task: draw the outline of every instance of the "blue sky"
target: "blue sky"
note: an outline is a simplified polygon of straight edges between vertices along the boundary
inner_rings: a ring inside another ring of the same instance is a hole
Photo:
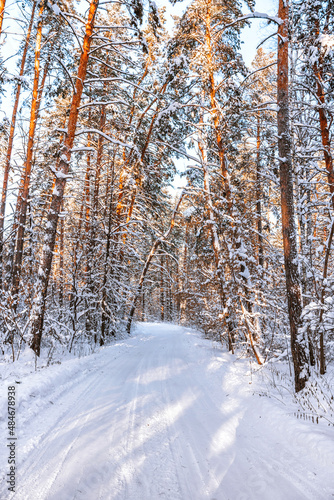
[[[241,49],[243,57],[247,65],[250,65],[255,55],[257,45],[267,36],[275,31],[276,26],[273,25],[267,26],[267,22],[259,19],[255,19],[251,21],[251,26],[244,28],[240,39],[244,42]],[[278,0],[257,0],[255,10],[262,13],[266,13],[272,15],[277,15],[278,9]],[[276,37],[274,37],[264,44],[262,48],[270,50],[276,46],[277,41]],[[248,12],[245,8],[244,13]]]

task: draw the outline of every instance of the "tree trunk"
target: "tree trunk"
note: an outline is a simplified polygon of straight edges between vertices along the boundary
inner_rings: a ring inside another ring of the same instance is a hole
[[[334,223],[332,222],[331,230],[328,239],[326,252],[324,265],[323,276],[323,280],[320,300],[321,306],[319,321],[320,331],[319,335],[320,339],[320,374],[325,374],[326,370],[325,348],[324,341],[324,327],[322,323],[323,319],[324,306],[325,300],[325,280],[327,279],[328,265],[331,248],[334,234]]]
[[[110,308],[107,303],[107,281],[109,265],[109,259],[111,244],[112,225],[113,215],[114,197],[113,193],[114,173],[114,159],[113,161],[111,187],[110,200],[109,204],[108,225],[107,239],[106,246],[104,262],[103,278],[102,285],[102,296],[101,307],[102,311],[101,320],[101,330],[100,345],[104,345],[107,334],[107,328],[108,322],[110,315]],[[113,328],[112,335],[115,336],[115,332]],[[107,203],[108,190],[106,196],[106,201]]]
[[[225,278],[224,280],[221,258],[221,250],[217,228],[217,224],[215,218],[214,209],[211,196],[210,180],[207,165],[207,154],[202,135],[200,135],[199,146],[202,162],[203,178],[206,206],[209,216],[210,230],[212,242],[212,247],[214,252],[215,264],[218,280],[219,292],[222,309],[222,313],[224,321],[227,327],[229,351],[234,352],[233,345],[233,330],[229,318],[229,314],[227,306],[227,299],[224,284]],[[200,123],[203,126],[203,119],[201,116]]]
[[[30,184],[30,179],[33,161],[33,150],[35,133],[39,111],[43,89],[45,82],[51,57],[51,50],[48,59],[45,65],[44,72],[40,86],[39,87],[40,65],[40,54],[42,42],[42,34],[44,3],[42,3],[39,13],[39,19],[37,27],[34,69],[34,77],[31,108],[28,138],[26,159],[22,176],[21,185],[17,201],[16,216],[18,226],[17,231],[17,236],[12,279],[12,295],[14,299],[14,310],[19,302],[17,297],[19,285],[23,253],[24,236]]]
[[[221,128],[221,123],[222,117],[219,116],[218,107],[216,100],[216,88],[214,78],[214,74],[212,68],[214,67],[213,60],[213,52],[211,36],[211,30],[212,14],[210,7],[208,7],[206,19],[206,36],[205,34],[209,64],[211,69],[208,75],[210,94],[210,101],[211,107],[210,111],[213,121],[215,131],[217,147],[219,154],[220,166],[223,182],[224,194],[227,205],[227,211],[230,216],[232,216],[232,208],[233,206],[231,189],[230,184],[230,178],[227,166],[227,161]]]
[[[0,289],[2,286],[2,275],[3,257],[4,225],[7,193],[9,177],[11,156],[12,155],[15,127],[22,83],[21,79],[19,79],[17,85],[15,99],[12,114],[6,157],[4,168],[4,173],[0,211]],[[33,3],[31,15],[22,56],[19,75],[21,77],[24,75],[25,65],[34,18],[36,4],[36,0]],[[1,0],[3,3],[3,8],[5,4],[5,0]],[[0,14],[1,12],[1,4],[0,2]]]
[[[309,368],[307,364],[306,343],[300,331],[302,306],[301,283],[298,264],[298,257],[296,237],[293,188],[293,174],[291,154],[291,142],[289,108],[289,49],[288,40],[289,4],[288,0],[279,0],[279,18],[283,21],[278,30],[278,63],[277,96],[278,111],[277,115],[278,133],[278,147],[280,167],[280,178],[282,225],[286,282],[291,340],[291,350],[293,359],[296,393],[304,388],[309,376]]]
[[[60,222],[59,248],[59,299],[60,313],[60,317],[62,317],[64,302],[64,283],[65,279],[64,264],[64,224],[65,226],[64,216],[62,216]]]
[[[126,166],[129,165],[132,159],[133,150],[131,150],[122,169],[120,176],[118,201],[116,211],[119,221],[121,221],[122,214],[125,207],[124,198],[124,180],[126,176]],[[151,136],[154,130],[154,125],[159,113],[158,105],[151,119],[149,130],[146,137],[145,143],[141,151],[140,159],[134,161],[134,166],[130,169],[135,173],[144,160],[151,138]],[[140,187],[141,181],[139,173],[137,172],[136,181],[136,185],[133,189],[130,203],[127,211],[126,220],[126,224],[128,224],[131,218],[135,202],[138,189]],[[136,133],[139,130],[143,119],[149,110],[158,99],[159,97],[164,95],[170,82],[170,79],[168,79],[161,88],[158,95],[146,108],[142,114],[136,126]],[[123,245],[125,246],[127,237],[126,226],[123,230]],[[129,124],[131,124],[133,116],[131,115]],[[121,258],[123,258],[123,252],[121,249]],[[122,158],[125,158],[124,153]],[[145,73],[142,79],[144,79]]]
[[[39,357],[40,353],[40,347],[42,335],[48,285],[51,269],[53,253],[56,237],[58,219],[69,169],[69,165],[71,157],[71,150],[73,145],[77,123],[83,87],[86,75],[95,17],[98,6],[99,0],[91,0],[87,23],[86,22],[85,33],[76,81],[75,92],[72,98],[68,122],[67,132],[64,143],[59,152],[61,156],[50,207],[47,219],[48,222],[45,234],[43,251],[37,279],[35,297],[31,315],[30,334],[30,346]]]
[[[102,158],[104,138],[99,134],[97,144],[97,155],[95,167],[95,175],[94,188],[92,202],[90,237],[87,253],[87,275],[90,303],[90,308],[97,312],[98,306],[96,298],[98,294],[97,289],[97,284],[96,280],[92,278],[92,270],[94,271],[96,264],[95,253],[97,241],[96,242],[98,223],[99,201],[100,182],[101,178]],[[97,341],[97,327],[96,314],[92,315],[90,311],[89,314],[87,324],[89,325],[89,329],[94,331],[95,344]],[[100,131],[103,133],[106,119],[105,106],[101,106],[101,111],[99,127]]]
[[[261,144],[260,127],[260,117],[258,112],[257,119],[257,138],[256,161],[256,199],[257,221],[258,243],[258,262],[259,266],[263,267],[264,263],[263,241],[262,228],[262,207],[261,203],[262,195],[262,184],[261,171],[260,148]]]
[[[0,36],[2,32],[2,27],[3,23],[4,13],[6,0],[0,0]]]

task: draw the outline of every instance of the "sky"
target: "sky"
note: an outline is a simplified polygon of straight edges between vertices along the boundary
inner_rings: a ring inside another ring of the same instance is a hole
[[[256,48],[259,43],[270,34],[274,32],[275,28],[273,24],[267,27],[267,22],[259,19],[255,19],[251,21],[251,26],[244,28],[241,35],[242,44],[241,51],[245,62],[249,67],[256,53]],[[278,0],[257,0],[255,10],[262,13],[266,13],[272,15],[277,15],[278,9]],[[271,50],[271,48],[275,47],[277,41],[275,37],[274,37],[267,42],[262,46],[265,49]],[[245,8],[244,13],[248,12]]]

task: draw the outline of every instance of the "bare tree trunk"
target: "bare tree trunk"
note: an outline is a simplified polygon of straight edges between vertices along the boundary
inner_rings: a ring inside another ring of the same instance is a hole
[[[219,284],[219,289],[220,299],[223,311],[223,315],[224,321],[227,327],[229,351],[234,352],[233,343],[233,331],[229,317],[228,308],[226,307],[227,299],[224,284],[224,279],[221,258],[221,250],[214,211],[211,195],[210,180],[207,165],[207,154],[202,135],[200,135],[199,148],[201,154],[205,195],[206,205],[209,215],[210,229],[212,242],[212,246],[214,253],[215,263]],[[203,118],[201,117],[200,123],[203,125]]]
[[[119,221],[121,220],[121,216],[125,205],[123,200],[124,196],[124,181],[126,173],[125,166],[130,164],[132,159],[133,151],[132,149],[126,160],[125,165],[121,171],[119,185],[119,196],[116,211]],[[154,112],[151,121],[148,133],[147,134],[145,143],[141,151],[141,155],[139,160],[135,160],[134,164],[131,170],[136,171],[143,161],[145,157],[151,138],[154,129],[154,125],[159,113],[158,107]],[[136,132],[138,131],[146,114],[153,105],[159,98],[159,97],[164,95],[170,82],[170,79],[168,79],[161,88],[159,94],[146,108],[142,114],[136,126]],[[141,184],[140,175],[137,175],[136,180],[136,185],[133,189],[130,203],[127,211],[126,224],[130,221],[135,203],[137,192]],[[126,228],[123,229],[123,244],[125,247],[127,235]],[[133,116],[131,115],[129,124],[131,124]],[[141,81],[143,80],[146,75],[144,74]],[[123,257],[123,253],[121,250],[121,258]],[[125,158],[124,153],[122,158]]]
[[[141,321],[144,322],[146,321],[145,314],[145,292],[143,292],[141,296],[142,297],[141,312]]]
[[[211,0],[209,0],[206,19],[206,34],[205,34],[207,50],[207,55],[209,63],[210,71],[208,75],[209,82],[211,111],[216,137],[216,141],[219,154],[220,165],[223,181],[224,193],[227,205],[227,211],[230,216],[232,216],[232,206],[233,206],[231,189],[230,184],[230,178],[227,166],[227,162],[221,127],[222,118],[219,114],[218,109],[218,104],[216,100],[216,89],[213,70],[214,66],[213,61],[213,52],[211,34],[211,26],[213,14],[211,10]]]
[[[184,245],[182,260],[182,272],[180,268],[178,268],[177,281],[178,290],[177,301],[177,308],[179,315],[179,319],[182,324],[186,322],[187,301],[188,281],[188,252],[189,230],[189,222],[186,220],[185,230]]]
[[[166,291],[166,311],[167,321],[173,321],[173,301],[174,293],[172,288],[173,286],[174,281],[172,277],[172,266],[170,260],[167,255],[166,260],[166,270],[167,278],[165,287]]]
[[[47,62],[46,62],[40,87],[39,85],[40,67],[40,55],[42,40],[42,34],[44,3],[42,3],[39,14],[39,20],[37,28],[35,55],[35,60],[34,67],[35,67],[33,88],[30,117],[28,138],[26,159],[22,176],[21,187],[18,197],[16,210],[18,227],[12,279],[12,295],[14,299],[14,308],[16,308],[18,302],[17,298],[22,264],[24,239],[27,208],[30,186],[30,179],[33,161],[33,150],[35,133],[43,89],[48,71],[51,55],[51,50]]]
[[[309,376],[309,368],[307,362],[305,338],[301,338],[301,319],[302,307],[301,284],[298,262],[295,221],[293,187],[293,174],[291,154],[291,142],[289,108],[289,49],[288,40],[289,4],[288,0],[279,0],[279,17],[283,22],[278,29],[278,64],[277,97],[278,111],[277,115],[278,133],[278,147],[280,167],[281,207],[286,282],[291,340],[291,350],[293,359],[295,380],[295,387],[296,393],[304,388]]]
[[[85,180],[84,197],[82,208],[85,203],[85,222],[84,229],[86,236],[86,243],[89,247],[89,240],[88,239],[91,232],[91,198],[90,194],[91,188],[91,152],[89,151],[87,155],[87,163]],[[85,323],[86,333],[90,334],[92,325],[90,305],[89,302],[89,298],[86,297],[85,302],[86,308]],[[90,285],[91,269],[91,262],[89,252],[86,252],[85,259],[86,257],[85,274],[86,285],[89,290]],[[91,136],[89,132],[87,135],[87,147],[91,147]],[[91,116],[91,111],[89,110],[88,118],[90,122]],[[76,280],[76,276],[74,276],[74,281]],[[78,242],[79,245],[79,239]]]
[[[95,262],[96,237],[98,224],[99,201],[99,197],[102,162],[103,144],[104,140],[103,137],[99,134],[97,145],[97,155],[95,169],[95,175],[94,188],[92,202],[90,236],[87,254],[87,277],[91,308],[95,311],[97,310],[98,306],[96,298],[97,292],[97,285],[96,280],[92,279],[92,270],[94,270]],[[89,330],[94,330],[94,334],[95,344],[97,341],[97,333],[96,314],[92,315],[89,311],[87,324],[89,325]],[[101,111],[99,127],[100,131],[103,133],[106,119],[105,106],[101,106]]]
[[[60,312],[60,316],[61,318],[63,314],[64,298],[64,281],[65,277],[64,266],[64,224],[65,226],[64,216],[62,216],[60,222],[59,248],[59,302]]]
[[[6,157],[4,168],[4,173],[0,211],[0,289],[2,285],[2,272],[3,258],[4,224],[6,205],[7,193],[9,177],[11,157],[13,148],[13,144],[17,114],[22,83],[21,79],[19,79],[17,85],[15,99],[12,114]],[[36,5],[36,1],[33,2],[31,15],[22,56],[19,76],[22,77],[24,73],[26,58],[27,55],[34,17]],[[5,0],[0,0],[4,3],[0,4],[0,14],[1,12],[1,5],[5,6]],[[0,22],[2,22],[1,18]],[[1,33],[1,26],[0,31]]]
[[[2,32],[2,27],[4,15],[5,6],[6,0],[0,0],[0,36]]]
[[[106,247],[105,254],[103,275],[102,288],[102,298],[101,307],[102,311],[101,320],[101,330],[100,345],[104,345],[107,332],[108,319],[110,316],[110,309],[107,303],[107,289],[106,289],[108,273],[109,263],[109,259],[111,244],[111,237],[113,213],[114,198],[113,194],[114,172],[114,158],[113,160],[112,174],[111,185],[111,189],[109,206],[108,223],[108,229]],[[115,336],[115,332],[116,331],[112,330],[112,335]],[[109,314],[107,313],[109,308]],[[106,200],[107,202],[107,195]],[[108,190],[107,193],[108,196]]]
[[[43,251],[37,279],[35,297],[31,315],[30,334],[31,338],[30,342],[30,346],[39,357],[46,302],[46,298],[49,279],[51,271],[52,260],[56,237],[58,220],[60,210],[67,178],[71,156],[71,150],[73,145],[77,123],[83,87],[86,75],[93,30],[95,17],[98,6],[99,0],[91,0],[87,23],[86,22],[85,33],[76,81],[75,92],[73,95],[70,110],[67,129],[67,134],[65,138],[64,143],[59,152],[61,154],[59,166],[59,171],[57,172],[55,186],[47,219],[48,222],[45,234]]]
[[[260,127],[260,117],[258,113],[257,118],[257,138],[256,161],[256,199],[257,221],[258,243],[258,262],[259,266],[263,267],[264,263],[263,241],[262,228],[262,208],[261,204],[262,194],[262,184],[261,171],[260,148],[261,144]]]
[[[314,62],[313,67],[314,76],[316,81],[316,92],[319,103],[317,108],[319,117],[321,136],[324,153],[324,159],[327,172],[328,183],[331,196],[331,204],[334,209],[334,182],[333,159],[331,151],[331,142],[329,128],[330,128],[326,112],[326,101],[325,97],[326,91],[324,87],[323,74],[323,58],[320,53],[319,60]],[[317,38],[320,36],[319,10],[320,5],[315,7],[317,15],[314,19],[314,24],[315,34]],[[327,32],[328,28],[324,30]]]

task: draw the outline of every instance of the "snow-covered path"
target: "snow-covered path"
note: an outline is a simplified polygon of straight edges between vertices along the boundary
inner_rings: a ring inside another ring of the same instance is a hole
[[[69,376],[65,390],[57,388],[57,371],[54,372],[53,390],[40,400],[41,409],[29,417],[28,400],[23,401],[18,415],[18,475],[16,493],[10,497],[4,483],[0,489],[1,499],[30,500],[72,500],[77,499],[100,500],[205,500],[328,500],[334,497],[334,454],[333,431],[300,421],[284,413],[284,407],[267,398],[254,397],[247,361],[234,361],[233,357],[213,347],[211,342],[184,328],[163,324],[142,324],[133,337],[80,360],[80,368]]]

